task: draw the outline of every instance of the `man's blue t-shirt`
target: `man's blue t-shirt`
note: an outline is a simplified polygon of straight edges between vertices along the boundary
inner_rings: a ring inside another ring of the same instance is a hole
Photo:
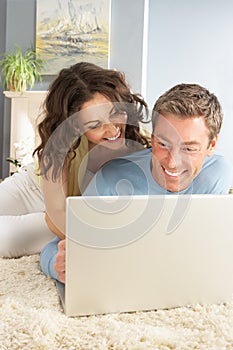
[[[88,186],[83,195],[90,196],[103,196],[124,195],[167,194],[173,194],[173,192],[168,191],[160,186],[153,177],[151,171],[151,161],[152,153],[151,149],[146,149],[124,157],[115,159],[105,165],[94,177]],[[177,194],[224,194],[228,193],[229,189],[233,184],[233,170],[231,164],[225,160],[224,156],[218,155],[214,155],[211,157],[206,157],[201,170],[188,187],[182,191],[174,193]]]
[[[167,194],[171,195],[172,193],[162,188],[154,179],[151,172],[151,160],[152,154],[151,149],[146,149],[124,157],[115,159],[106,164],[93,178],[83,195],[92,196],[100,196],[126,195]],[[220,155],[215,155],[206,158],[201,170],[188,187],[184,190],[176,194],[227,194],[230,188],[233,184],[233,167]],[[59,239],[57,238],[45,246],[41,253],[41,266],[43,273],[55,279],[59,279],[54,269],[54,265],[58,248]]]

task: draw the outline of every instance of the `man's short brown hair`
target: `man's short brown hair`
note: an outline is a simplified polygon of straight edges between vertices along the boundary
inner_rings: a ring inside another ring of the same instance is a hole
[[[205,88],[197,84],[186,84],[182,83],[184,84],[179,84],[173,87],[160,96],[156,102],[153,109],[152,116],[152,121],[153,131],[156,123],[156,117],[160,114],[164,115],[169,114],[175,115],[178,118],[184,119],[198,117],[204,117],[207,128],[209,132],[209,139],[210,141],[219,133],[221,128],[223,115],[221,106],[216,96]]]

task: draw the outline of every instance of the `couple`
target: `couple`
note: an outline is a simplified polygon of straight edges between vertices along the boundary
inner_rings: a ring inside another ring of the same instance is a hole
[[[41,141],[35,152],[38,157],[39,167],[30,166],[2,182],[0,186],[0,224],[3,229],[0,251],[1,256],[15,257],[39,252],[43,246],[56,236],[64,238],[65,210],[65,198],[69,195],[116,195],[116,184],[123,179],[130,180],[121,182],[122,187],[118,188],[122,194],[136,194],[207,193],[227,193],[232,184],[232,169],[222,156],[213,155],[222,121],[221,107],[216,97],[203,87],[195,84],[180,84],[171,89],[159,98],[155,104],[152,118],[153,128],[151,144],[146,133],[140,128],[148,113],[146,104],[140,95],[132,93],[122,74],[114,70],[103,69],[92,64],[82,62],[62,71],[50,86],[44,105],[44,117],[39,126]],[[57,257],[57,238],[45,247],[41,255],[42,270],[49,275],[64,281],[64,240],[59,243],[60,252]],[[115,158],[119,158],[107,164],[97,173],[104,164]]]
[[[233,175],[232,168],[222,156],[214,154],[222,122],[222,111],[218,99],[206,89],[196,84],[179,84],[164,93],[155,103],[152,114],[152,125],[151,148],[137,149],[135,144],[136,151],[128,155],[121,156],[104,165],[91,180],[88,185],[83,187],[82,195],[88,196],[93,195],[161,194],[212,193],[222,194],[227,193],[233,182]],[[101,154],[99,147],[100,143],[105,154],[114,149],[123,150],[127,143],[126,129],[129,124],[127,105],[123,104],[116,106],[108,100],[103,100],[99,93],[94,95],[92,100],[85,104],[78,116],[78,128],[93,145],[89,148],[88,159],[94,158]],[[57,233],[60,238],[55,239],[44,247],[41,253],[41,266],[44,273],[65,283],[65,251],[64,228],[61,224]],[[50,205],[49,212],[53,222],[59,222],[59,212],[55,215],[54,205]],[[47,187],[55,187],[48,178],[44,180],[48,182]],[[96,148],[98,153],[92,154]],[[59,181],[56,189],[59,190]],[[111,115],[114,109],[114,116]],[[97,108],[92,108],[93,104]]]

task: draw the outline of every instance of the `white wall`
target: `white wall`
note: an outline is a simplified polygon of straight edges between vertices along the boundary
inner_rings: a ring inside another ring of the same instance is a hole
[[[110,46],[110,67],[118,69],[125,73],[127,80],[134,91],[141,92],[142,88],[143,53],[144,17],[144,1],[148,0],[111,0],[111,23]]]
[[[233,0],[197,0],[193,1],[189,0],[150,0],[149,23],[149,31],[147,73],[147,90],[146,99],[152,109],[154,102],[161,94],[174,85],[181,82],[198,83],[204,86],[216,94],[222,105],[224,113],[224,121],[217,150],[222,153],[233,162],[233,148],[232,144],[233,124]]]

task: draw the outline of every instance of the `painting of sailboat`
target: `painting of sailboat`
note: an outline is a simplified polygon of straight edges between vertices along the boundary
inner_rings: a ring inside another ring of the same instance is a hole
[[[46,63],[43,74],[52,75],[56,75],[61,69],[81,61],[91,62],[106,68],[108,67],[109,55],[109,39],[110,17],[110,11],[111,5],[109,0],[37,0],[36,46],[36,52],[44,59]]]

